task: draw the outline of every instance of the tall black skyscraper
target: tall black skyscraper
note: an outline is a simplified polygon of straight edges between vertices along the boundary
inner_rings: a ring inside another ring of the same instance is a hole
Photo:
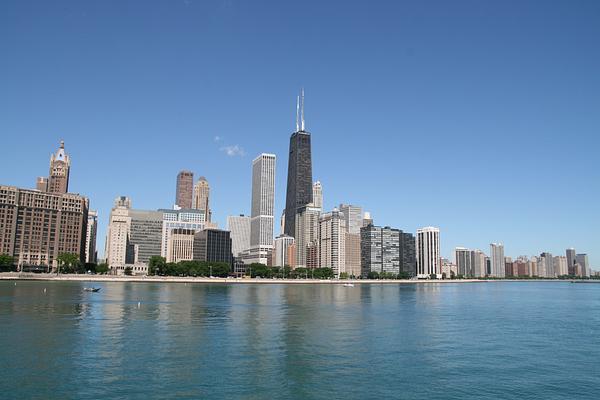
[[[304,110],[304,90],[297,99],[297,107],[296,130],[292,135],[290,139],[288,173],[284,233],[295,238],[295,221],[297,210],[301,207],[312,202],[312,169],[311,146],[311,137],[310,133],[305,131]]]

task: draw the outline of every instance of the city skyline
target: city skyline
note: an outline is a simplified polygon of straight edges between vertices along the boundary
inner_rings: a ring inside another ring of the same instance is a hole
[[[245,47],[263,39],[264,32],[254,30],[246,40],[234,29],[225,32],[209,25],[205,36],[216,37],[232,53],[214,64],[229,65],[224,74],[215,73],[215,65],[198,64],[200,49],[213,56],[219,51],[205,40],[193,45],[201,33],[195,21],[187,19],[164,40],[168,45],[182,39],[173,51],[190,50],[179,64],[138,63],[155,60],[136,34],[124,34],[124,41],[139,50],[130,57],[123,48],[109,48],[104,6],[89,10],[75,5],[69,15],[51,7],[43,12],[32,10],[22,22],[0,16],[2,24],[13,39],[6,50],[10,62],[0,66],[8,81],[0,97],[5,114],[0,126],[8,151],[1,162],[0,183],[33,189],[36,177],[48,170],[48,156],[63,138],[71,158],[69,190],[90,197],[90,208],[98,211],[98,250],[102,256],[108,216],[115,196],[128,195],[137,208],[155,210],[173,204],[173,180],[179,170],[188,169],[203,173],[211,184],[211,208],[220,227],[225,227],[226,215],[249,214],[250,160],[264,151],[278,155],[275,213],[278,217],[284,207],[288,138],[294,127],[294,98],[300,87],[307,87],[307,113],[312,135],[313,180],[322,181],[326,212],[341,203],[356,204],[371,212],[375,222],[413,232],[428,224],[441,228],[442,255],[451,259],[455,246],[487,250],[490,242],[503,242],[507,255],[562,254],[568,246],[588,253],[592,268],[600,265],[595,227],[600,221],[597,204],[599,172],[594,160],[599,122],[595,111],[600,85],[589,66],[597,64],[598,55],[589,39],[599,33],[589,6],[565,7],[558,5],[541,10],[525,1],[516,21],[508,5],[492,4],[495,26],[483,30],[488,13],[457,2],[454,10],[426,13],[418,6],[387,5],[380,11],[400,20],[365,33],[367,41],[341,27],[336,58],[328,55],[329,47],[312,36],[284,29],[281,41],[308,60],[324,60],[329,69],[302,62],[272,42],[247,59],[246,72],[233,66]],[[197,16],[202,10],[248,30],[247,15],[271,27],[268,17],[275,15],[292,28],[295,21],[284,8],[267,11],[235,3],[229,11],[193,4],[187,7],[148,5],[176,17]],[[71,35],[70,29],[83,27],[99,51],[89,61],[76,55],[86,47]],[[315,29],[326,29],[331,21],[316,14],[314,4],[307,4],[300,14],[311,15]],[[143,7],[136,29],[151,38],[152,13]],[[475,41],[461,45],[442,39],[446,28]],[[112,51],[124,58],[122,73],[101,58]],[[36,65],[41,53],[47,62],[44,75],[30,74],[27,66]],[[529,194],[537,187],[556,187],[555,194],[544,199]],[[357,9],[350,7],[341,12],[352,23],[364,20]],[[23,5],[3,5],[1,16],[23,11]],[[283,51],[283,61],[268,58],[271,45]],[[55,33],[35,42],[26,40],[47,30]],[[576,156],[569,156],[563,145],[567,136]],[[117,17],[116,32],[132,21]],[[485,195],[502,186],[505,196]],[[325,16],[334,11],[333,6],[323,5]],[[87,17],[73,18],[80,11],[89,11]],[[556,161],[539,162],[552,153]],[[145,87],[153,76],[157,87]],[[287,71],[288,76],[276,77],[278,71]],[[62,51],[42,50],[49,45]],[[390,169],[391,160],[402,163]],[[416,23],[406,16],[420,16]],[[460,181],[468,190],[457,189]]]

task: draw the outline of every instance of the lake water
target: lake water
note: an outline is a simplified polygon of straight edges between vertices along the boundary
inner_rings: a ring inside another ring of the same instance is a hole
[[[566,282],[358,285],[353,288],[329,285],[293,285],[141,283],[97,283],[102,289],[98,294],[81,291],[89,282],[10,282],[0,282],[0,397],[4,399],[86,399],[167,399],[171,398],[216,399],[329,399],[600,399],[600,284],[573,284]]]

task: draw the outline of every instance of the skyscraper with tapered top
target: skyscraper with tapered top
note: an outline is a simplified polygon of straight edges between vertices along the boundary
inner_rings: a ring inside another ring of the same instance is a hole
[[[304,103],[304,89],[301,94],[297,99],[296,131],[292,134],[290,139],[288,173],[286,199],[284,233],[292,237],[296,237],[296,214],[299,209],[313,202],[312,160],[311,153],[311,134],[305,130]]]
[[[51,193],[59,193],[63,194],[68,192],[69,177],[70,169],[70,157],[65,153],[64,141],[60,141],[60,146],[56,153],[51,155],[50,164],[49,177],[47,185],[47,191]]]

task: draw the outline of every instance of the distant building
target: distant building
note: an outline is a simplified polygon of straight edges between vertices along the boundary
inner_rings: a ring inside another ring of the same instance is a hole
[[[170,263],[177,263],[181,261],[188,261],[193,259],[194,249],[194,240],[196,231],[191,229],[174,229],[169,237],[167,246],[168,250],[167,254],[166,261]]]
[[[212,212],[210,208],[210,187],[208,182],[204,176],[201,176],[198,180],[194,186],[193,193],[193,199],[191,208],[203,211],[205,215],[206,222],[212,222]]]
[[[540,277],[551,278],[555,278],[556,276],[554,268],[554,258],[551,253],[543,252],[540,256],[540,268],[538,273]]]
[[[578,275],[580,276],[589,277],[591,273],[591,270],[587,254],[577,254],[576,257],[576,265],[580,266],[579,274]]]
[[[349,277],[360,277],[362,273],[361,264],[361,245],[360,234],[346,233],[345,236],[345,271]]]
[[[360,230],[363,225],[363,212],[361,207],[359,206],[344,204],[340,204],[339,208],[340,212],[342,212],[344,216],[347,228],[347,232],[353,234],[360,234]]]
[[[371,216],[370,212],[365,212],[364,214],[362,227],[363,225],[363,227],[374,224],[373,223],[373,219]]]
[[[490,246],[491,273],[491,277],[504,278],[505,276],[505,270],[504,249],[504,245],[497,243],[491,243]]]
[[[238,216],[227,216],[227,228],[230,232],[232,243],[232,252],[234,257],[239,257],[240,254],[250,248],[251,220],[251,218],[242,214]]]
[[[168,243],[172,232],[176,229],[183,229],[192,230],[198,232],[206,228],[206,215],[204,210],[194,209],[186,209],[177,208],[173,209],[159,209],[158,211],[162,213],[163,218],[162,229],[161,250],[160,255],[166,259],[169,252],[168,251]]]
[[[163,226],[163,212],[159,211],[130,209],[129,214],[131,221],[129,236],[129,243],[133,246],[134,254],[134,264],[148,264],[149,260],[152,256],[157,256],[161,255],[162,248]]]
[[[465,277],[471,277],[475,276],[474,272],[473,263],[472,253],[469,249],[461,247],[457,247],[455,250],[455,260],[457,268],[457,275]]]
[[[473,277],[485,277],[488,275],[486,262],[487,258],[485,254],[480,250],[472,250],[471,253],[471,262],[473,273]]]
[[[175,204],[181,208],[190,209],[192,208],[193,182],[193,171],[180,171],[177,176],[176,193],[176,199]]]
[[[194,254],[193,259],[195,260],[209,262],[224,262],[232,265],[231,243],[230,232],[228,231],[210,228],[196,233],[194,240]]]
[[[281,235],[274,239],[273,259],[274,258],[273,266],[279,267],[290,266],[294,266],[291,264],[295,264],[295,260],[290,260],[290,246],[294,246],[294,238],[286,235]]]
[[[70,165],[71,164],[70,157],[66,154],[64,146],[64,141],[61,141],[60,146],[56,153],[51,155],[49,176],[47,188],[49,193],[56,193],[63,194],[68,192]]]
[[[133,260],[128,260],[128,254],[132,253],[129,242],[129,235],[131,223],[131,218],[129,215],[129,210],[131,206],[130,198],[123,196],[116,198],[110,214],[105,244],[105,254],[106,260],[111,268],[116,267],[123,266],[129,263],[133,263]]]
[[[397,275],[403,272],[411,276],[415,276],[415,239],[413,235],[394,228],[371,225],[361,228],[360,244],[361,248],[361,270],[362,276],[367,277],[369,273],[373,272],[382,273],[389,273]]]
[[[417,276],[419,278],[427,278],[434,274],[441,276],[440,253],[440,232],[439,228],[431,227],[426,227],[417,230],[416,241]]]
[[[574,269],[576,262],[576,252],[574,248],[570,248],[566,250],[566,257],[568,266],[569,274],[570,275],[575,275]]]
[[[318,246],[319,236],[319,223],[321,212],[321,208],[317,208],[309,204],[297,210],[295,225],[296,231],[295,242],[296,240],[296,267],[315,268],[319,266]]]
[[[320,226],[319,231],[319,255],[321,268],[331,268],[335,276],[339,277],[341,273],[346,273],[345,246],[346,223],[343,213],[336,208],[331,212],[322,214],[319,221]]]
[[[88,215],[86,232],[85,253],[85,263],[97,263],[97,253],[96,248],[97,236],[98,216],[97,211],[89,210]]]
[[[313,184],[313,203],[314,207],[321,208],[322,210],[323,206],[323,192],[322,185],[320,181],[318,181]]]
[[[554,268],[557,276],[564,276],[569,274],[568,264],[567,259],[565,256],[555,256],[554,259]]]

